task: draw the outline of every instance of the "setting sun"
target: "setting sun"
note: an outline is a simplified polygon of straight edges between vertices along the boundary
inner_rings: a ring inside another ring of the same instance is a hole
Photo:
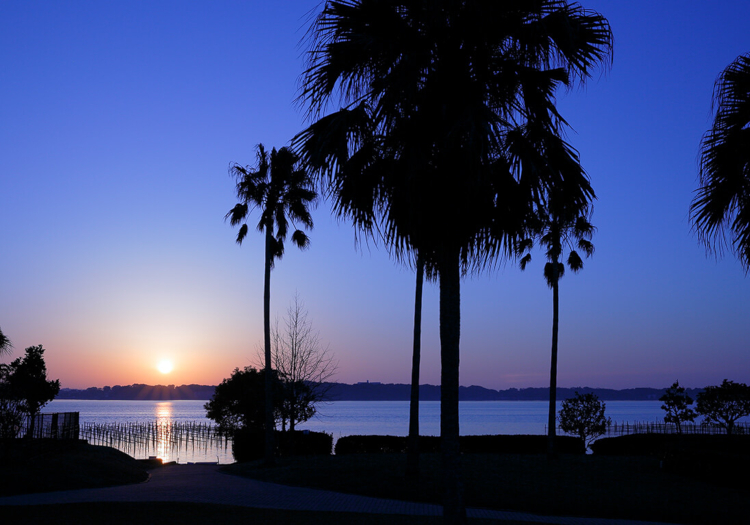
[[[162,374],[166,374],[171,372],[172,371],[174,367],[172,362],[168,360],[163,360],[158,363],[157,368]]]

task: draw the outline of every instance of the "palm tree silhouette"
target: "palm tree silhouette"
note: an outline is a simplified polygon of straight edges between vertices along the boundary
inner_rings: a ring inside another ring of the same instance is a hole
[[[750,271],[750,129],[750,53],[740,56],[721,73],[715,84],[713,102],[716,112],[712,128],[704,135],[701,144],[699,179],[700,186],[690,208],[690,215],[694,230],[710,252],[721,255],[725,246],[729,243],[746,272]]]
[[[587,206],[582,209],[556,206],[555,199],[550,199],[547,209],[538,209],[537,227],[541,245],[546,249],[547,262],[544,268],[544,278],[553,292],[553,313],[548,422],[548,439],[547,450],[548,458],[553,459],[557,457],[555,438],[556,434],[556,404],[559,314],[559,281],[565,274],[565,265],[562,261],[565,250],[568,249],[567,265],[575,274],[583,268],[583,261],[575,247],[588,257],[594,253],[594,245],[590,242],[595,229],[589,221],[589,210]],[[519,252],[531,250],[533,244],[531,240],[526,240],[519,244]],[[531,260],[531,253],[526,253],[519,261],[523,271]]]
[[[299,164],[297,155],[290,148],[273,149],[269,154],[261,143],[257,147],[257,168],[235,164],[230,166],[229,171],[236,179],[236,194],[240,201],[225,216],[233,226],[241,225],[235,241],[241,245],[248,232],[247,217],[254,208],[260,209],[261,216],[256,229],[265,233],[264,300],[265,438],[265,461],[269,464],[274,463],[274,445],[273,441],[274,421],[272,393],[274,377],[271,360],[270,323],[270,275],[276,259],[281,259],[284,252],[284,243],[291,223],[300,222],[306,229],[312,229],[313,223],[309,209],[316,199],[316,194],[312,187],[312,182],[306,171]],[[301,249],[308,249],[310,240],[306,233],[296,228],[290,239]]]
[[[13,347],[11,340],[3,333],[0,328],[0,355],[10,354]]]
[[[549,189],[565,186],[565,202],[586,203],[591,197],[586,180],[562,181],[555,172],[533,170],[525,158],[558,134],[564,123],[553,103],[556,88],[590,76],[591,69],[609,57],[612,35],[606,19],[575,4],[554,0],[517,3],[456,0],[402,1],[343,0],[328,1],[313,25],[308,67],[303,74],[300,101],[307,106],[312,124],[292,141],[305,164],[317,173],[326,193],[332,198],[334,214],[351,219],[358,231],[380,231],[393,252],[402,258],[415,249],[439,276],[441,360],[441,435],[444,477],[444,514],[449,522],[465,522],[460,467],[458,409],[460,317],[460,281],[463,273],[482,270],[502,256],[512,256],[515,240],[524,235],[534,202]],[[323,116],[336,93],[345,107]]]

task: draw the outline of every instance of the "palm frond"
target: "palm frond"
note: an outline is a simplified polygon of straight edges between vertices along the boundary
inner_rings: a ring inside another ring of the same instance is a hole
[[[583,261],[579,255],[574,249],[568,254],[567,264],[570,269],[574,272],[580,271],[583,267]]]
[[[715,84],[713,104],[716,112],[712,128],[704,135],[701,145],[699,168],[699,187],[690,207],[690,218],[695,232],[708,251],[720,256],[726,247],[730,247],[737,256],[746,272],[750,271],[750,53],[739,57],[721,73]]]

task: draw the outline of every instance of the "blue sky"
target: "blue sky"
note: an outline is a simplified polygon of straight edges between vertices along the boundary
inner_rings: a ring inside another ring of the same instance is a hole
[[[263,236],[251,235],[241,248],[234,243],[235,232],[222,218],[235,202],[228,164],[253,164],[256,143],[281,147],[304,127],[303,110],[294,104],[310,13],[319,8],[318,0],[277,2],[197,1],[29,2],[10,0],[0,3],[0,241],[0,327],[14,341],[16,357],[29,345],[44,344],[50,375],[71,388],[135,383],[217,383],[236,367],[253,363],[262,335]],[[559,107],[573,127],[568,139],[578,149],[598,196],[594,210],[596,252],[579,275],[567,275],[561,282],[559,385],[621,388],[670,385],[674,380],[695,388],[723,380],[750,382],[750,282],[733,256],[709,257],[690,230],[688,209],[697,185],[697,160],[701,136],[711,124],[711,96],[715,78],[736,56],[750,51],[747,1],[583,1],[583,5],[608,17],[614,33],[614,60],[610,70],[599,72],[584,87],[559,95]],[[321,334],[340,362],[338,381],[409,382],[414,283],[413,271],[393,262],[381,246],[355,246],[351,225],[331,218],[328,203],[318,204],[310,251],[289,250],[272,275],[272,313],[283,314],[296,290]],[[523,274],[512,261],[463,282],[461,384],[498,388],[543,386],[548,382],[552,297],[542,278],[543,256],[537,252],[531,265]],[[439,383],[438,294],[435,284],[425,289],[422,382]],[[154,368],[159,359],[173,359],[175,371],[163,377]]]

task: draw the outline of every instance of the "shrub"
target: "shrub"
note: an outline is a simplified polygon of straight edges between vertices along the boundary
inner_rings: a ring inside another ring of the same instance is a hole
[[[539,435],[476,435],[474,436],[460,436],[461,453],[471,453],[542,454],[546,452],[547,436]],[[346,436],[339,439],[336,445],[335,451],[336,455],[353,454],[396,453],[405,453],[407,445],[407,438],[403,436],[391,436],[369,435],[367,436]],[[559,453],[567,454],[575,454],[583,452],[579,438],[570,436],[556,436]],[[420,436],[420,453],[435,453],[440,451],[440,436]]]
[[[473,436],[461,436],[460,441],[461,453],[493,453],[516,454],[544,454],[547,450],[547,436],[543,435],[477,435]],[[557,451],[562,454],[579,454],[583,452],[580,441],[577,437],[569,436],[556,436]]]
[[[236,462],[245,462],[260,459],[264,456],[264,450],[265,438],[263,429],[254,429],[242,428],[233,432],[232,447],[233,456]]]
[[[750,436],[701,435],[669,434],[648,433],[598,439],[590,446],[594,454],[618,456],[653,456],[663,458],[669,455],[692,451],[701,451],[737,455],[747,455],[750,450]]]
[[[374,435],[356,435],[342,437],[336,442],[335,455],[354,454],[393,453],[403,453],[406,449],[406,437],[402,436]],[[420,450],[422,443],[420,435]]]
[[[704,482],[721,486],[735,488],[739,487],[746,488],[750,487],[750,479],[746,474],[750,469],[750,455],[741,455],[714,450],[698,449],[681,449],[666,453],[663,458],[661,464],[664,470],[671,473],[700,480]]]
[[[333,435],[319,432],[293,431],[295,432],[275,432],[276,455],[281,456],[324,455],[330,455],[333,447]],[[232,451],[236,462],[244,462],[257,460],[264,457],[264,451],[265,435],[262,429],[239,429],[233,433]]]
[[[300,431],[288,431],[275,434],[279,455],[284,456],[325,455],[331,455],[333,448],[333,435],[322,432]]]

